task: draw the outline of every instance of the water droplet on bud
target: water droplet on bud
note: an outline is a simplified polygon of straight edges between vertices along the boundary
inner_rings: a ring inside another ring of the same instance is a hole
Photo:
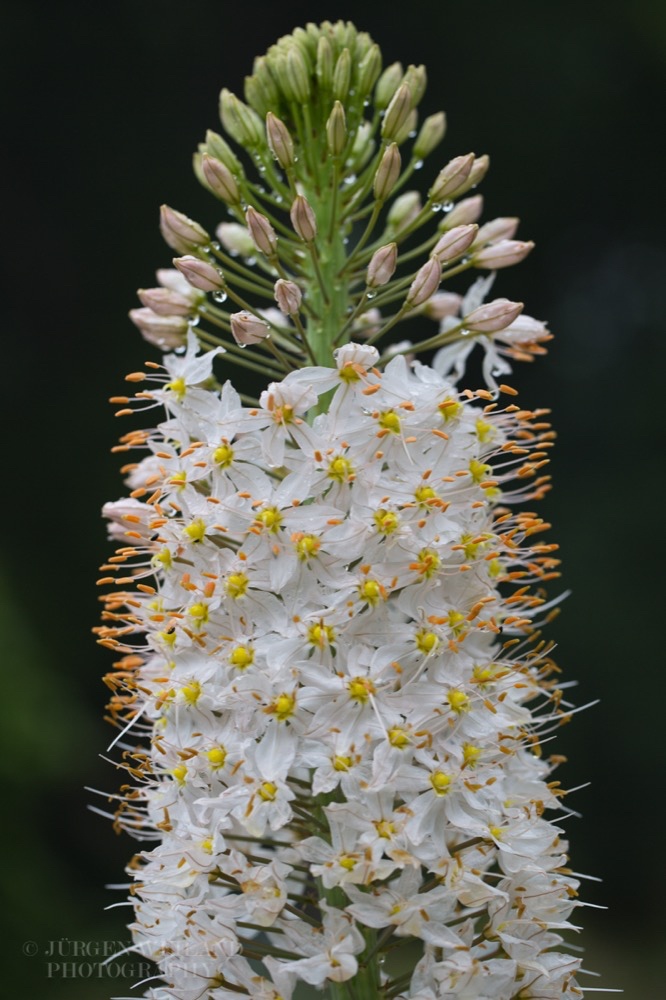
[[[423,168],[424,163],[423,159],[418,159],[414,164],[413,170],[419,170]]]
[[[366,297],[367,299],[371,299],[375,298],[377,293],[374,291],[367,291],[366,293]]]
[[[442,206],[443,211],[447,213],[451,211],[452,210],[454,206],[454,202],[450,200],[447,200]]]
[[[200,319],[200,315],[196,314],[189,319],[189,328],[193,328],[199,325]]]
[[[431,207],[431,211],[434,213],[438,213],[442,210],[443,206],[441,203],[433,203]]]
[[[213,293],[213,300],[217,303],[224,303],[227,299],[227,293],[223,291],[218,291]]]

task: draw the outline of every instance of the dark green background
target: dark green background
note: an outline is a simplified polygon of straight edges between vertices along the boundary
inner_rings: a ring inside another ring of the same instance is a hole
[[[2,870],[3,958],[8,995],[99,1000],[128,990],[101,980],[48,978],[44,954],[50,940],[125,940],[121,910],[103,913],[133,846],[87,810],[84,783],[113,791],[121,777],[99,759],[112,733],[101,721],[105,695],[100,679],[111,659],[88,635],[98,613],[94,580],[107,548],[98,509],[122,490],[111,448],[118,430],[105,399],[123,390],[123,375],[153,355],[126,317],[138,285],[151,285],[154,270],[171,260],[157,230],[157,206],[165,200],[211,227],[219,213],[190,174],[190,155],[206,129],[217,125],[217,94],[223,84],[239,92],[254,55],[307,18],[351,17],[381,43],[386,61],[425,62],[431,79],[423,110],[447,109],[450,133],[423,178],[452,156],[472,149],[493,159],[484,185],[487,215],[519,214],[522,237],[536,239],[537,249],[524,265],[499,275],[494,292],[526,301],[526,312],[549,320],[557,336],[548,359],[521,369],[513,378],[525,406],[552,406],[559,440],[552,468],[556,487],[543,506],[565,559],[565,583],[574,591],[553,630],[567,678],[580,678],[576,701],[602,700],[561,733],[557,749],[571,759],[559,775],[570,788],[590,779],[593,784],[570,800],[585,816],[568,822],[575,868],[604,877],[604,884],[588,883],[585,898],[611,911],[580,910],[590,954],[586,964],[605,973],[599,985],[624,987],[626,1000],[648,1000],[659,995],[658,941],[663,937],[662,701],[664,442],[663,424],[665,264],[662,140],[666,58],[666,6],[653,0],[577,3],[504,2],[375,4],[363,11],[351,4],[120,1],[78,6],[17,1],[6,6],[2,90],[9,119],[2,134],[14,170],[2,186],[3,275],[11,280],[2,302],[5,351],[11,355],[0,393],[9,410],[4,422],[2,633],[5,667],[0,703],[5,845]],[[35,941],[39,955],[22,956],[24,941]]]

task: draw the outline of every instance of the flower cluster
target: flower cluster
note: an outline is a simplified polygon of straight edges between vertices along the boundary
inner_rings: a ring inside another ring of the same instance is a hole
[[[469,193],[487,170],[487,157],[457,156],[439,171],[423,206],[417,192],[397,192],[444,136],[444,114],[433,115],[415,130],[425,79],[423,67],[382,66],[378,47],[350,25],[324,23],[284,38],[258,61],[247,83],[248,105],[223,90],[221,121],[260,175],[254,182],[224,138],[211,132],[194,160],[199,179],[226,204],[233,220],[219,224],[216,240],[188,217],[163,206],[161,231],[178,256],[131,315],[147,340],[171,354],[128,376],[137,393],[116,398],[122,414],[159,410],[157,425],[125,434],[117,450],[145,452],[125,467],[129,496],[104,507],[116,548],[99,583],[111,584],[97,638],[120,657],[108,679],[121,765],[132,779],[116,797],[115,826],[150,844],[130,863],[134,948],[157,964],[152,1000],[219,1000],[241,996],[291,1000],[301,981],[341,999],[506,1000],[581,998],[576,959],[560,949],[578,898],[561,829],[545,814],[562,809],[564,792],[550,776],[559,759],[542,757],[543,738],[571,715],[540,627],[554,613],[542,585],[558,575],[555,548],[540,535],[549,527],[530,507],[549,489],[544,468],[553,436],[544,411],[517,407],[513,388],[497,381],[515,360],[542,354],[547,328],[506,298],[484,303],[497,269],[520,261],[533,245],[514,240],[517,219],[500,217],[480,227],[481,196]],[[438,331],[424,340],[373,346],[398,324],[434,318]],[[213,370],[232,362],[263,378],[257,397],[240,393]],[[473,345],[483,346],[486,390],[458,387]],[[441,281],[473,268],[491,271],[462,293],[438,291]],[[433,217],[442,219],[434,235],[411,249],[410,238]],[[414,138],[411,160],[403,169],[399,146]],[[436,351],[430,366],[416,359],[423,351]]]

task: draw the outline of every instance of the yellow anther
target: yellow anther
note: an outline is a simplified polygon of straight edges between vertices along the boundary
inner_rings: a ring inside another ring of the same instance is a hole
[[[323,648],[327,643],[332,644],[335,640],[335,631],[333,626],[317,623],[309,627],[308,632],[308,641],[312,644]]]
[[[439,770],[434,772],[430,776],[430,781],[435,793],[441,796],[447,793],[451,783],[451,776]]]
[[[266,507],[257,514],[256,521],[265,529],[276,533],[283,519],[282,515],[277,507],[273,506],[271,507]]]
[[[347,855],[342,855],[339,860],[339,864],[344,870],[350,871],[354,869],[357,863],[357,859],[351,856]]]
[[[437,572],[441,565],[441,560],[437,552],[431,549],[423,548],[418,555],[418,562],[417,566],[419,572],[424,578],[429,579]]]
[[[440,642],[439,638],[435,633],[422,630],[415,635],[415,640],[418,650],[427,655],[436,649]]]
[[[419,486],[415,491],[414,495],[417,502],[423,506],[431,506],[426,502],[438,498],[438,495],[432,487],[428,486]]]
[[[494,426],[481,418],[478,418],[476,422],[476,431],[479,442],[484,443],[490,439],[495,434]]]
[[[277,795],[277,786],[272,782],[266,781],[259,787],[258,792],[259,796],[265,801],[274,801]]]
[[[320,548],[321,542],[315,535],[309,534],[302,534],[296,540],[295,545],[298,556],[300,560],[305,561],[315,556]]]
[[[195,680],[181,689],[184,699],[191,704],[195,704],[201,695],[201,684]]]
[[[369,696],[375,693],[375,688],[371,680],[368,678],[358,676],[349,681],[347,686],[352,699],[364,705],[368,700]]]
[[[176,779],[180,785],[184,785],[187,774],[187,767],[183,765],[179,765],[171,770],[171,773]]]
[[[213,452],[213,462],[221,468],[227,468],[232,464],[234,456],[234,451],[232,447],[227,444],[222,444]]]
[[[351,756],[337,755],[333,759],[333,764],[334,770],[341,772],[347,772],[352,767],[353,763]]]
[[[461,713],[469,710],[469,697],[465,692],[458,689],[451,689],[447,695],[447,699],[452,710],[457,713]]]
[[[227,751],[224,747],[218,746],[219,747],[214,747],[207,752],[207,757],[210,764],[216,769],[223,767],[225,763],[227,755]]]
[[[183,533],[192,543],[199,543],[204,539],[206,531],[206,526],[204,521],[200,518],[194,520],[183,529]]]
[[[408,732],[402,728],[398,727],[395,727],[388,730],[388,738],[391,745],[399,749],[403,749],[409,745],[411,741]]]
[[[395,825],[391,822],[386,820],[374,821],[374,823],[379,837],[385,839],[390,839],[393,833],[395,833]]]
[[[231,598],[238,599],[245,595],[249,584],[249,580],[246,574],[242,573],[234,573],[229,575],[226,580],[225,587],[226,592]]]
[[[381,428],[395,434],[399,434],[401,427],[401,423],[399,415],[392,409],[380,413],[378,422]]]
[[[463,409],[463,403],[455,401],[451,397],[447,397],[440,403],[438,407],[443,418],[447,422],[451,421],[459,416]]]
[[[463,744],[463,757],[465,765],[474,766],[481,754],[481,749],[471,744]]]
[[[240,645],[233,649],[229,657],[229,660],[231,664],[239,669],[243,670],[245,669],[254,662],[254,651],[251,647]]]
[[[398,516],[395,512],[380,508],[373,514],[375,522],[380,533],[388,535],[392,533],[397,529],[399,522]]]
[[[353,469],[351,463],[345,457],[340,455],[330,461],[328,468],[328,476],[338,482],[348,482],[353,474]]]
[[[187,389],[185,381],[182,377],[179,377],[166,385],[166,389],[171,391],[178,399],[182,399],[186,393]]]
[[[202,602],[198,602],[188,607],[188,613],[195,621],[199,625],[203,624],[208,621],[208,605]]]
[[[472,459],[469,464],[469,471],[475,483],[480,483],[491,470],[491,466],[480,462],[475,459]]]
[[[153,557],[153,561],[162,565],[165,569],[169,569],[172,564],[172,554],[168,548],[164,548]]]
[[[382,587],[376,580],[370,579],[366,579],[363,583],[359,585],[359,595],[361,599],[365,600],[372,606],[376,606],[383,595],[382,594]]]
[[[296,701],[292,695],[285,693],[281,693],[269,708],[268,710],[270,714],[274,714],[279,721],[284,721],[294,713]]]

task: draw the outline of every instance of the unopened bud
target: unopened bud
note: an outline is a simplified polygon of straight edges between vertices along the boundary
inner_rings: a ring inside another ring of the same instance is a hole
[[[372,44],[361,61],[358,70],[358,89],[361,95],[365,96],[370,93],[381,72],[381,65],[382,61],[380,47],[376,44]]]
[[[476,245],[481,246],[487,243],[507,239],[512,239],[517,229],[519,222],[518,217],[500,217],[492,220],[480,227],[475,242]]]
[[[309,100],[310,94],[310,85],[309,74],[302,54],[298,46],[293,45],[289,50],[286,61],[285,70],[293,98],[300,104],[304,104]]]
[[[445,264],[464,253],[474,241],[479,227],[473,224],[454,227],[448,231],[440,238],[432,251],[430,256],[437,257],[441,264]]]
[[[205,246],[211,243],[211,237],[198,223],[166,205],[162,205],[160,211],[160,229],[163,237],[169,246],[179,252],[186,252],[197,246]]]
[[[250,206],[247,211],[245,217],[250,235],[257,249],[268,258],[272,258],[276,255],[277,247],[277,236],[269,220],[263,215]]]
[[[223,163],[232,174],[236,177],[243,177],[243,168],[241,163],[229,145],[223,137],[212,130],[208,130],[206,134],[205,151]]]
[[[240,201],[240,193],[234,177],[224,164],[205,152],[202,157],[202,171],[209,188],[219,197],[229,205],[237,205]]]
[[[393,188],[400,174],[401,164],[401,157],[396,143],[391,143],[386,149],[383,155],[375,175],[373,187],[374,195],[376,200],[381,202],[385,201]]]
[[[406,298],[406,304],[412,308],[416,307],[424,303],[436,292],[441,280],[442,268],[438,260],[433,257],[419,269],[411,285]]]
[[[330,152],[333,156],[339,156],[344,149],[346,142],[347,136],[345,112],[343,106],[337,99],[326,124],[326,129],[328,148]]]
[[[488,154],[483,154],[482,156],[475,158],[473,165],[462,192],[472,189],[479,184],[489,169],[490,161]]]
[[[191,255],[172,259],[174,265],[193,287],[204,292],[213,292],[220,291],[224,286],[224,281],[218,269],[209,263]]]
[[[247,229],[243,226],[237,223],[221,223],[216,230],[216,235],[219,241],[232,256],[240,255],[246,257],[250,257],[254,255],[255,251],[255,245]]]
[[[333,55],[330,43],[325,36],[321,36],[318,41],[316,65],[316,74],[319,85],[322,89],[327,90],[331,88],[333,76]]]
[[[272,105],[263,87],[261,82],[255,75],[245,77],[244,84],[244,93],[245,99],[249,106],[257,112],[263,118]]]
[[[478,221],[483,211],[483,195],[475,195],[459,202],[453,208],[444,218],[439,228],[450,228],[457,225],[474,223]]]
[[[139,289],[137,293],[142,305],[161,316],[188,316],[194,311],[194,300],[174,290],[167,288],[161,287],[149,289]]]
[[[297,195],[292,204],[290,211],[290,216],[293,227],[299,237],[307,244],[314,242],[317,234],[317,227],[314,212],[305,197],[301,195]]]
[[[394,140],[400,130],[407,120],[412,110],[412,95],[409,86],[403,83],[394,94],[386,111],[382,125],[381,134],[384,139],[388,141]]]
[[[449,162],[439,173],[429,192],[429,197],[432,202],[438,203],[454,195],[464,187],[474,163],[474,154],[470,153],[465,155],[456,157]]]
[[[473,258],[473,263],[475,267],[493,270],[514,265],[524,260],[534,247],[534,243],[530,241],[501,240],[497,243],[489,245],[476,253]]]
[[[224,87],[220,96],[220,116],[224,127],[230,136],[240,144],[252,148],[259,146],[263,143],[264,135],[262,122],[256,112],[241,101],[232,93]]]
[[[484,304],[473,310],[469,315],[464,318],[464,326],[471,331],[482,333],[490,333],[503,330],[515,320],[523,310],[524,304],[510,301],[504,298],[500,298],[489,303]]]
[[[247,311],[241,311],[236,313],[232,313],[230,317],[231,329],[232,334],[236,343],[243,347],[261,342],[268,336],[269,330],[268,325]]]
[[[412,108],[405,120],[394,136],[394,140],[398,145],[402,145],[409,137],[413,137],[416,132],[416,127],[418,123],[418,115],[416,109]]]
[[[376,251],[370,261],[367,270],[366,285],[371,288],[380,287],[384,285],[390,280],[396,269],[397,263],[397,244],[394,241],[381,248]]]
[[[354,161],[356,169],[360,170],[374,154],[375,145],[374,141],[371,137],[372,133],[372,124],[368,121],[363,121],[357,128],[352,147],[352,157]]]
[[[146,341],[164,350],[169,350],[182,346],[185,342],[187,336],[188,326],[187,320],[180,316],[166,316],[158,315],[149,308],[138,308],[130,311],[129,315],[131,320],[138,328]]]
[[[274,286],[274,296],[280,310],[285,315],[289,316],[298,313],[301,304],[302,294],[298,285],[291,281],[283,279],[279,279]]]
[[[266,132],[269,145],[275,158],[282,169],[288,169],[294,165],[294,147],[292,138],[285,124],[276,116],[272,112],[268,112],[266,119]]]
[[[263,118],[267,112],[268,108],[275,106],[279,103],[280,97],[279,91],[268,65],[266,58],[262,56],[255,59],[253,66],[253,77],[261,91],[261,99],[264,106],[261,110],[257,107],[255,109]],[[248,102],[252,103],[251,99],[246,95]]]
[[[344,48],[341,53],[336,63],[333,75],[332,88],[333,95],[337,100],[344,101],[348,95],[351,79],[352,64],[350,52],[348,48]]]
[[[375,98],[374,102],[377,109],[381,111],[387,108],[397,89],[403,77],[403,67],[399,62],[395,62],[386,68],[379,78],[375,90]]]
[[[414,143],[412,154],[415,159],[423,159],[431,153],[443,139],[446,131],[446,117],[444,112],[439,112],[426,118]]]
[[[445,317],[457,315],[462,303],[462,296],[455,293],[447,292],[438,292],[431,297],[425,305],[423,312],[428,318],[439,321]]]
[[[416,66],[410,65],[406,72],[402,82],[407,84],[410,88],[412,96],[412,106],[415,107],[419,104],[425,92],[427,85],[427,75],[425,65]]]
[[[387,220],[387,226],[392,230],[397,231],[408,225],[419,213],[421,209],[421,197],[419,191],[408,191],[396,198],[391,207],[388,213]]]

